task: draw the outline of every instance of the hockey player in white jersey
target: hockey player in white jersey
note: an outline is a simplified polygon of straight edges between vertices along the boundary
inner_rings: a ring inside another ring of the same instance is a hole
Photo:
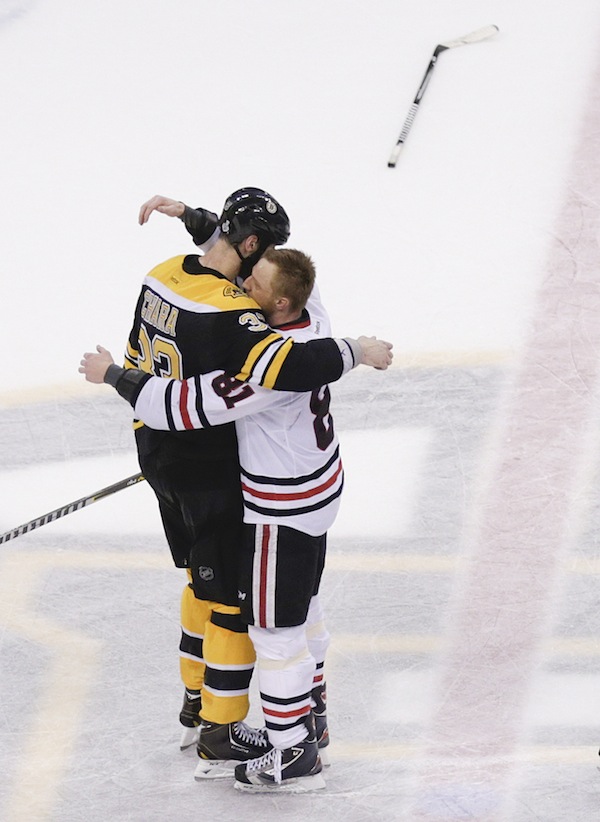
[[[343,485],[343,469],[329,406],[330,398],[328,386],[308,393],[277,392],[249,385],[218,371],[181,381],[159,378],[112,365],[110,355],[103,350],[99,355],[85,355],[83,370],[91,381],[108,381],[135,406],[135,416],[157,430],[189,430],[236,421],[244,505],[245,541],[239,580],[240,608],[256,650],[261,704],[272,749],[263,756],[235,767],[235,787],[245,791],[275,790],[301,792],[326,786],[321,772],[328,742],[323,665],[329,641],[317,592],[325,561],[326,535],[338,511]],[[306,255],[290,249],[269,249],[244,284],[247,291],[262,306],[271,326],[301,342],[330,334],[330,324],[314,285],[314,266]]]

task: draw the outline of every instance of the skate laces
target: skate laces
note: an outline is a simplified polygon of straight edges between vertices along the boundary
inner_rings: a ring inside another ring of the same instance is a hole
[[[234,723],[234,731],[244,743],[266,748],[269,744],[264,729],[258,729],[252,728],[243,722]]]
[[[273,769],[273,773],[274,781],[279,784],[282,780],[282,750],[273,748],[262,756],[246,762],[246,773],[248,774],[259,771]]]

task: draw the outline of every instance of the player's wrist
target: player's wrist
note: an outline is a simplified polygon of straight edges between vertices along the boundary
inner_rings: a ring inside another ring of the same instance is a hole
[[[363,356],[363,351],[359,341],[353,338],[344,338],[336,341],[340,349],[340,353],[342,357],[344,374],[356,367],[362,362]]]
[[[150,379],[152,375],[135,368],[127,369],[112,363],[108,368],[104,378],[104,382],[110,384],[119,394],[124,399],[134,406],[138,396],[144,384]]]
[[[125,372],[124,368],[113,363],[109,365],[104,375],[103,382],[108,384],[115,388],[119,380]]]

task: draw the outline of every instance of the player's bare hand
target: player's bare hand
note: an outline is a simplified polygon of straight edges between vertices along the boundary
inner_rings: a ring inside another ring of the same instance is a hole
[[[361,364],[373,367],[379,370],[385,370],[391,365],[393,357],[392,349],[393,347],[392,343],[372,337],[360,336],[358,340],[362,350],[362,355]]]
[[[109,366],[114,363],[111,353],[100,345],[96,345],[96,353],[85,352],[80,362],[79,373],[85,374],[85,379],[91,383],[100,384],[104,383],[104,377]]]
[[[148,221],[150,216],[154,210],[172,217],[179,217],[183,215],[185,207],[184,203],[159,195],[155,195],[147,201],[141,206],[138,219],[141,226]]]

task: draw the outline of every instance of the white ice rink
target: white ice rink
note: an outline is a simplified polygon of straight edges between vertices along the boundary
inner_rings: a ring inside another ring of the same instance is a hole
[[[586,822],[600,818],[600,380],[600,7],[597,0],[372,0],[219,0],[0,0],[1,232],[3,382],[0,393],[0,533],[137,471],[128,407],[107,387],[89,387],[77,374],[78,358],[98,342],[122,352],[141,278],[158,261],[193,249],[178,222],[156,215],[141,229],[136,223],[139,204],[156,192],[219,211],[227,193],[245,184],[265,187],[284,203],[292,219],[291,245],[312,253],[336,334],[377,334],[395,343],[395,366],[384,374],[358,369],[332,389],[347,478],[341,514],[332,532],[323,592],[333,642],[327,668],[332,743],[326,790],[306,796],[241,796],[226,780],[202,785],[193,780],[195,751],[179,752],[178,608],[182,577],[171,565],[151,491],[144,483],[0,546],[0,814],[1,822],[109,822],[375,820],[418,822]],[[396,170],[386,164],[435,45],[492,23],[501,29],[495,39],[442,53]]]

